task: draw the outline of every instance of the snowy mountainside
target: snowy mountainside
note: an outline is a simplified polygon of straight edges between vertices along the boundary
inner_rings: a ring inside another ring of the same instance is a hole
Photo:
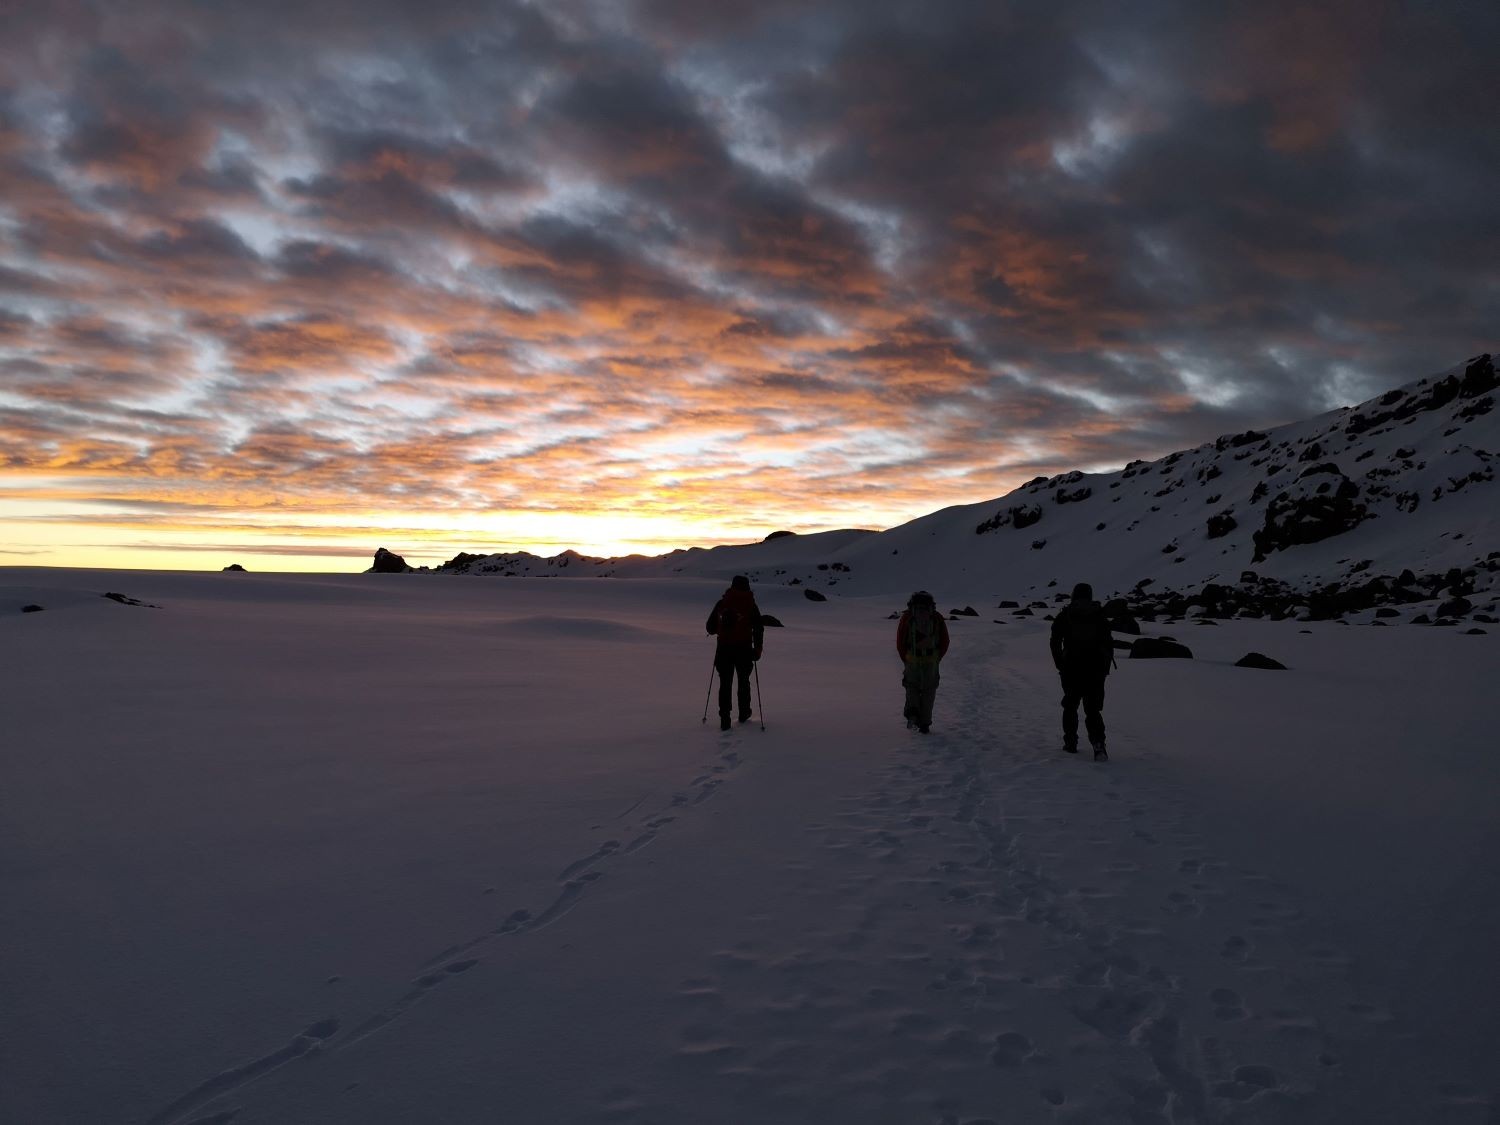
[[[1089,579],[1100,592],[1131,590],[1143,582],[1180,589],[1240,581],[1245,570],[1303,591],[1363,574],[1431,573],[1482,566],[1500,547],[1500,490],[1494,481],[1500,456],[1500,413],[1493,409],[1498,375],[1487,354],[1440,375],[1415,381],[1359,405],[1266,430],[1231,435],[1149,462],[1134,462],[1117,472],[1037,478],[999,500],[944,509],[846,549],[838,556],[860,580],[889,585],[902,574],[967,591],[1018,591]]]
[[[438,570],[473,574],[726,577],[743,571],[758,583],[799,584],[833,593],[896,593],[924,585],[940,599],[1024,594],[1088,579],[1102,596],[1141,588],[1194,590],[1208,583],[1239,584],[1251,570],[1256,578],[1296,592],[1410,570],[1417,575],[1443,575],[1456,568],[1489,575],[1500,547],[1500,489],[1494,481],[1500,454],[1500,412],[1493,409],[1500,378],[1488,353],[1435,376],[1417,380],[1358,405],[1265,430],[1232,435],[1111,473],[1071,473],[1036,479],[996,500],[950,507],[882,532],[837,531],[811,535],[776,535],[759,544],[678,551],[656,558],[592,559],[569,552],[546,560],[522,553],[462,555]]]

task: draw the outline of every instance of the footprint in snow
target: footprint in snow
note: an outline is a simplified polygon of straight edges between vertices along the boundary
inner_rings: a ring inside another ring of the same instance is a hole
[[[1239,994],[1232,989],[1224,988],[1218,988],[1211,992],[1209,998],[1214,1007],[1213,1013],[1216,1019],[1224,1021],[1235,1021],[1245,1019],[1247,1014]]]
[[[1234,935],[1225,940],[1221,949],[1221,956],[1230,961],[1242,963],[1247,959],[1251,951],[1251,944],[1245,937]]]
[[[619,841],[611,839],[604,842],[593,853],[570,864],[557,876],[558,881],[563,882],[571,878],[594,863],[616,852],[620,847]]]

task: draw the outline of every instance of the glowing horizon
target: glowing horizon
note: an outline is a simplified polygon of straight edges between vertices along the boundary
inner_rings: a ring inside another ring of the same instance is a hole
[[[9,545],[0,549],[0,566],[53,566],[97,569],[220,570],[236,562],[248,569],[269,572],[345,572],[368,569],[376,549],[383,547],[403,556],[411,566],[436,565],[460,553],[526,552],[548,558],[570,549],[592,557],[657,556],[679,549],[760,542],[770,533],[694,533],[684,524],[682,535],[651,539],[638,538],[590,539],[584,531],[590,519],[565,514],[561,526],[576,525],[582,533],[575,539],[518,532],[507,537],[477,529],[468,535],[462,527],[446,530],[373,522],[357,527],[319,531],[312,528],[276,531],[220,525],[206,538],[205,528],[154,525],[149,537],[129,545],[90,543],[85,538],[110,525],[96,519],[83,526],[69,526],[60,543],[56,525],[9,521]],[[805,534],[845,528],[775,528]],[[120,522],[115,530],[133,530],[136,525]]]

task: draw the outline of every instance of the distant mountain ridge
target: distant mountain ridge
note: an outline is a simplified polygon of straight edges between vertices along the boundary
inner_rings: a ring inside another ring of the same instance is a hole
[[[1016,596],[1088,579],[1102,595],[1150,589],[1195,590],[1207,584],[1240,584],[1252,569],[1254,581],[1301,593],[1386,575],[1494,571],[1500,558],[1500,489],[1495,482],[1500,453],[1500,412],[1494,409],[1500,377],[1488,352],[1439,375],[1414,381],[1355,406],[1268,429],[1229,435],[1152,461],[1134,461],[1117,472],[1040,477],[991,502],[950,507],[882,532],[846,530],[807,535],[776,534],[757,544],[676,551],[664,556],[595,559],[569,551],[546,559],[523,552],[458,555],[435,572],[523,576],[710,577],[747,573],[754,582],[802,585],[827,593],[894,593],[924,586],[944,597]]]

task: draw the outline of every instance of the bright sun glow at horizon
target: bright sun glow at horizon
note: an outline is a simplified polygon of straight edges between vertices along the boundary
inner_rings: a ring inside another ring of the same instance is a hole
[[[337,517],[325,520],[322,529],[309,525],[296,532],[240,526],[190,527],[155,526],[142,534],[138,524],[123,521],[115,525],[94,518],[82,525],[59,521],[38,522],[12,517],[4,501],[0,503],[6,534],[0,545],[0,565],[162,570],[219,570],[236,563],[254,571],[345,572],[367,569],[377,547],[402,555],[412,566],[435,565],[463,551],[471,553],[527,552],[546,558],[570,549],[592,557],[656,556],[678,549],[759,542],[774,530],[817,532],[836,528],[799,526],[751,530],[721,529],[689,520],[644,521],[621,515],[597,517],[567,513],[521,513],[513,518],[479,517],[472,519],[367,513],[361,526],[350,526]],[[118,543],[102,542],[110,530],[126,533]]]

